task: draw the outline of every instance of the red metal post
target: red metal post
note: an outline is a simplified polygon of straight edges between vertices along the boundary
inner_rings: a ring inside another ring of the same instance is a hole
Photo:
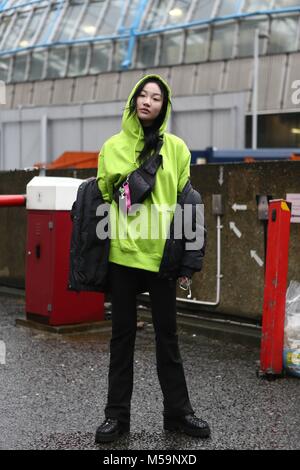
[[[260,371],[261,375],[281,375],[283,366],[283,349],[284,333],[285,305],[287,281],[288,265],[288,254],[290,230],[290,219],[291,215],[290,208],[286,201],[282,200],[271,200],[269,204],[269,208],[267,248],[265,278],[264,299],[263,307],[262,330],[260,361]]]
[[[25,206],[26,204],[26,196],[24,195],[0,195],[0,207],[19,206]]]

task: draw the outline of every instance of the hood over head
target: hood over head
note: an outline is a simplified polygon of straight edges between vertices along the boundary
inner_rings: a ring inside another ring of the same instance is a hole
[[[129,96],[123,113],[122,122],[122,128],[125,133],[130,135],[138,140],[143,138],[143,128],[139,119],[136,113],[130,114],[130,101],[140,84],[146,80],[151,79],[152,77],[158,80],[164,84],[168,92],[168,103],[166,112],[163,123],[161,125],[159,131],[160,135],[164,133],[166,129],[171,110],[171,91],[169,86],[165,80],[161,76],[153,74],[145,75],[141,80],[139,80],[132,90]]]

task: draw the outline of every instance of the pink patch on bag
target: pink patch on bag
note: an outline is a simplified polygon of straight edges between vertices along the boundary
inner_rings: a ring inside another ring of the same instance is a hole
[[[131,202],[130,191],[129,183],[127,182],[123,185],[124,189],[125,196],[126,202],[126,209],[129,210],[131,206]]]

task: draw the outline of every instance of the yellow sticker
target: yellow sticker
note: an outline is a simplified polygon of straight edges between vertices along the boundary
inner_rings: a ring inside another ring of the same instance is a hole
[[[296,352],[288,352],[287,355],[287,363],[289,366],[293,364],[296,365],[300,365],[300,353]]]
[[[286,202],[282,201],[284,202],[281,202],[281,209],[285,211],[290,211],[290,210]]]

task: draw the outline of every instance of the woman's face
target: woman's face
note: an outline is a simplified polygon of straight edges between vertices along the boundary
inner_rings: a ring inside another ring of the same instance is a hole
[[[137,99],[136,104],[137,115],[141,122],[143,126],[151,126],[160,113],[163,103],[163,97],[160,88],[157,83],[153,82],[146,83]]]

